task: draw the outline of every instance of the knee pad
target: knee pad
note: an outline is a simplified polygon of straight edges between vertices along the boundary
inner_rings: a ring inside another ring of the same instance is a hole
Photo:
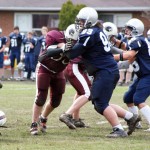
[[[102,115],[103,115],[104,110],[108,107],[108,103],[101,103],[93,102],[95,110]]]
[[[35,102],[38,106],[43,106],[45,104],[46,100],[38,99],[36,99]]]
[[[62,94],[54,96],[52,96],[51,101],[51,103],[50,103],[53,108],[55,108],[59,106],[62,98]]]

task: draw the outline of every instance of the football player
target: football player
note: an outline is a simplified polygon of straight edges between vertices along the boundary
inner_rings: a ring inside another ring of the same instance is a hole
[[[149,43],[150,41],[150,28],[147,32],[147,36]]]
[[[2,84],[1,80],[4,74],[3,66],[4,56],[4,52],[7,41],[7,37],[3,36],[1,36],[2,32],[2,30],[0,27],[0,87],[1,89],[3,85]]]
[[[146,100],[150,94],[150,44],[148,41],[148,39],[143,36],[144,29],[144,25],[142,21],[136,18],[132,18],[126,23],[125,34],[126,36],[131,37],[127,44],[127,49],[129,50],[123,53],[114,55],[115,60],[122,60],[120,61],[127,60],[131,60],[135,72],[137,76],[137,80],[136,78],[133,83],[129,88],[129,90],[125,93],[124,97],[124,101],[131,110],[137,112],[136,107],[134,106],[138,106],[139,109],[150,125],[150,107],[147,105]],[[117,45],[121,42],[118,40],[113,39],[114,44]],[[145,130],[148,131],[150,131],[150,129]]]
[[[118,49],[117,47],[113,45],[113,42],[111,45],[111,50],[113,54],[120,54],[124,52],[125,51],[127,51],[126,46],[127,43],[128,45],[128,41],[133,37],[131,37],[127,35],[125,35],[123,39],[120,40],[122,41],[118,41],[119,45],[118,44]],[[118,40],[117,33],[117,28],[115,24],[109,22],[105,22],[103,25],[104,28],[103,28],[111,43],[111,37],[115,37],[113,36],[117,37]],[[126,61],[120,61],[116,64],[118,64],[118,68],[121,69],[125,69],[125,70],[129,68],[130,68],[131,65],[129,60],[124,60]],[[138,114],[138,110],[137,106],[132,106],[134,107],[129,107],[129,111],[133,113],[134,114]],[[139,121],[136,125],[137,130],[138,129],[141,129],[142,127],[140,122]],[[120,77],[121,79],[121,75],[120,73]],[[120,49],[121,48],[123,49]],[[133,69],[133,66],[132,67]]]
[[[49,50],[54,47],[54,51],[57,47],[62,47],[65,42],[64,32],[62,31],[52,30],[47,33],[46,40],[46,49],[44,49],[41,53],[39,57],[40,66],[37,75],[37,82],[36,80],[37,89],[35,102],[33,105],[33,111],[32,122],[30,132],[33,136],[34,135],[38,134],[38,124],[39,122],[41,132],[45,132],[46,130],[46,124],[48,115],[57,107],[59,106],[62,99],[62,96],[65,90],[66,79],[65,79],[63,71],[68,64],[69,60],[63,53],[59,53],[52,57],[49,56]],[[46,105],[42,113],[41,115],[41,113],[43,106],[45,103],[47,98],[49,87],[50,89],[50,93],[49,100]],[[70,34],[71,34],[73,38],[76,34],[75,27]]]
[[[57,50],[57,52],[62,50],[69,59],[73,59],[81,55],[84,61],[84,63],[89,74],[90,75],[94,76],[94,81],[93,81],[91,90],[92,102],[96,111],[104,116],[109,122],[112,126],[113,132],[106,136],[114,138],[119,137],[126,137],[134,131],[136,123],[140,119],[138,115],[134,115],[127,111],[116,105],[109,105],[109,102],[112,95],[114,89],[119,78],[119,72],[116,61],[115,61],[111,52],[110,51],[110,47],[106,36],[98,21],[98,15],[95,9],[88,7],[83,7],[79,12],[77,16],[76,27],[80,32],[78,41],[72,48],[68,48],[68,44],[66,44],[63,50],[61,49]],[[124,130],[118,119],[118,115],[120,117],[124,117],[128,120],[129,130],[127,134]],[[61,120],[68,126],[73,129],[74,126],[71,119],[70,114],[64,114]]]
[[[62,120],[60,119],[64,116],[62,115],[68,114],[72,115],[73,119],[74,128],[79,127],[86,127],[83,121],[80,119],[79,114],[80,109],[83,105],[89,101],[88,98],[89,100],[90,95],[90,91],[91,83],[85,70],[85,69],[84,65],[82,61],[82,57],[80,56],[72,60],[70,60],[70,61],[65,70],[64,69],[65,76],[70,83],[75,89],[77,93],[76,93],[74,97],[74,101],[73,103],[65,113],[66,114],[62,114],[59,119]],[[71,37],[68,31],[66,29],[65,37],[67,41],[70,40]],[[78,36],[78,33],[75,38],[76,40]],[[72,129],[72,126],[68,126],[71,127]],[[74,26],[74,24],[71,25]]]
[[[37,66],[38,60],[39,55],[40,51],[44,50],[46,47],[46,37],[48,30],[48,28],[44,26],[41,28],[41,32],[42,34],[37,40],[37,46],[36,44],[37,50],[35,52],[35,66]]]
[[[34,48],[35,46],[37,41],[33,38],[33,34],[32,32],[28,32],[27,35],[27,36],[23,41],[24,49],[25,61],[24,59],[25,63],[25,69],[23,78],[26,80],[28,75],[28,73],[31,69],[31,80],[35,80],[35,61],[34,52]]]
[[[17,61],[17,65],[20,61],[21,50],[21,46],[24,36],[20,34],[19,29],[19,27],[17,26],[15,26],[13,31],[14,32],[10,33],[9,37],[10,39],[9,50],[11,62],[11,73],[12,77],[11,75],[10,80],[13,80],[14,78],[14,70],[15,58]],[[21,77],[21,72],[22,71],[18,70],[18,75],[20,79]]]

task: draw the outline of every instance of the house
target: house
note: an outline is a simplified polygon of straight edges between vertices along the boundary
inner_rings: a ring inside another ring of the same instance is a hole
[[[12,31],[14,26],[18,25],[20,28],[21,32],[35,31],[40,34],[40,29],[42,26],[46,26],[51,29],[54,28],[58,28],[59,18],[58,14],[61,9],[63,3],[64,3],[68,0],[1,0],[0,3],[0,26],[3,30],[3,35],[8,35]],[[118,0],[110,0],[106,1],[102,0],[73,0],[71,1],[75,4],[84,4],[91,7],[95,8],[98,12],[99,14],[99,18],[104,21],[110,21],[115,23],[119,28],[124,27],[125,24],[130,18],[135,17],[141,19],[145,25],[145,34],[150,27],[150,0],[124,0],[126,1]]]

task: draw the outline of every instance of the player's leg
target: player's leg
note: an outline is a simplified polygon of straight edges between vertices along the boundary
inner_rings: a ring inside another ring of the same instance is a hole
[[[41,113],[44,103],[45,104],[47,97],[49,85],[50,82],[49,73],[41,66],[39,69],[36,82],[36,96],[35,101],[33,105],[32,121],[31,127],[30,131],[32,135],[34,135],[38,134],[38,127],[39,117]]]
[[[125,119],[126,123],[127,121],[128,129],[128,133],[127,131],[128,135],[131,135],[134,130],[135,130],[137,122],[138,122],[142,119],[141,118],[138,114],[134,114],[126,110],[119,106],[114,104],[110,104],[110,106],[114,109],[118,116],[119,117]]]
[[[140,79],[137,86],[136,91],[133,98],[135,106],[136,104],[140,110],[140,111],[142,114],[146,119],[150,127],[150,109],[149,105],[145,102],[148,97],[149,97],[150,93],[150,76],[145,76],[145,77]],[[145,131],[150,131],[150,128],[147,130]]]
[[[44,132],[46,131],[46,124],[48,115],[56,108],[59,106],[62,99],[62,96],[65,91],[65,88],[66,80],[63,73],[62,71],[61,73],[57,74],[54,75],[53,73],[50,84],[50,101],[47,102],[41,115],[40,118],[41,131]]]
[[[25,53],[25,59],[24,60],[25,64],[25,68],[23,76],[23,80],[27,80],[28,73],[29,67],[29,54],[27,53]]]
[[[10,80],[13,80],[14,78],[14,70],[15,58],[15,54],[11,52],[10,54],[11,66],[11,75]]]
[[[4,75],[4,71],[3,67],[4,55],[2,51],[0,54],[0,88],[4,87],[3,86],[2,82],[2,78]]]
[[[129,111],[136,115],[140,114],[139,113],[138,111],[139,111],[137,107],[137,106],[134,105],[133,98],[136,91],[136,88],[139,81],[138,79],[135,79],[131,85],[128,90],[124,95],[123,100],[124,100],[124,104],[125,102],[127,106]],[[139,121],[136,125],[136,128],[141,128],[141,124]]]
[[[72,116],[73,116],[73,124],[77,127],[85,127],[85,125],[81,120],[79,117],[79,112],[81,107],[89,101],[88,99],[90,95],[90,88],[91,84],[87,76],[82,69],[80,69],[78,64],[70,64],[67,66],[67,70],[65,72],[67,78],[70,82],[73,87],[74,87],[77,92],[76,96],[75,97],[75,101],[73,103],[65,113],[60,116],[60,121],[63,121],[65,124],[64,120],[67,120],[67,115]],[[70,121],[68,120],[66,123],[67,123]],[[71,123],[72,122],[68,123],[71,124]],[[73,127],[74,129],[74,126]]]
[[[119,71],[120,77],[118,82],[118,86],[122,86],[124,82],[125,78],[125,73],[126,69],[120,69]]]
[[[109,102],[112,95],[114,89],[117,83],[119,78],[119,74],[113,74],[106,71],[98,71],[94,79],[91,92],[92,94],[92,101],[94,105],[95,109],[98,113],[103,115],[108,121],[111,125],[113,129],[113,132],[106,136],[109,137],[115,138],[118,137],[126,137],[127,135],[119,121],[117,114],[114,109],[110,106],[109,107]]]
[[[34,54],[31,53],[29,59],[30,63],[31,75],[31,80],[33,80],[34,81],[36,77],[35,72],[35,59]]]
[[[20,61],[21,54],[22,53],[18,52],[16,54],[17,65],[18,65]],[[18,80],[22,79],[21,78],[21,71],[22,70],[18,69]]]
[[[126,86],[130,85],[132,76],[133,68],[132,64],[131,66],[130,64],[128,69],[127,69],[125,81],[125,85],[128,85]]]

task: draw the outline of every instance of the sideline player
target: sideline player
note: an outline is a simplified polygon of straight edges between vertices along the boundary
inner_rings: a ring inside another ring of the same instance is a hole
[[[2,88],[3,84],[2,86],[2,81],[1,81],[4,74],[3,64],[4,60],[4,52],[7,41],[7,37],[3,36],[1,36],[2,32],[2,30],[0,27],[0,88]]]
[[[28,76],[29,71],[31,71],[31,80],[35,80],[35,63],[34,50],[36,43],[36,41],[33,37],[33,33],[31,32],[29,32],[28,31],[27,36],[23,41],[24,48],[25,62],[25,69],[24,73],[23,80],[26,80]]]
[[[10,54],[11,66],[11,75],[10,80],[14,80],[14,71],[15,59],[17,59],[17,64],[20,62],[21,48],[22,41],[24,37],[25,36],[21,35],[19,31],[19,27],[17,26],[15,26],[13,32],[9,34],[11,35],[9,35],[10,41],[9,50]],[[17,78],[21,78],[21,70],[18,70],[18,75],[19,77]]]

